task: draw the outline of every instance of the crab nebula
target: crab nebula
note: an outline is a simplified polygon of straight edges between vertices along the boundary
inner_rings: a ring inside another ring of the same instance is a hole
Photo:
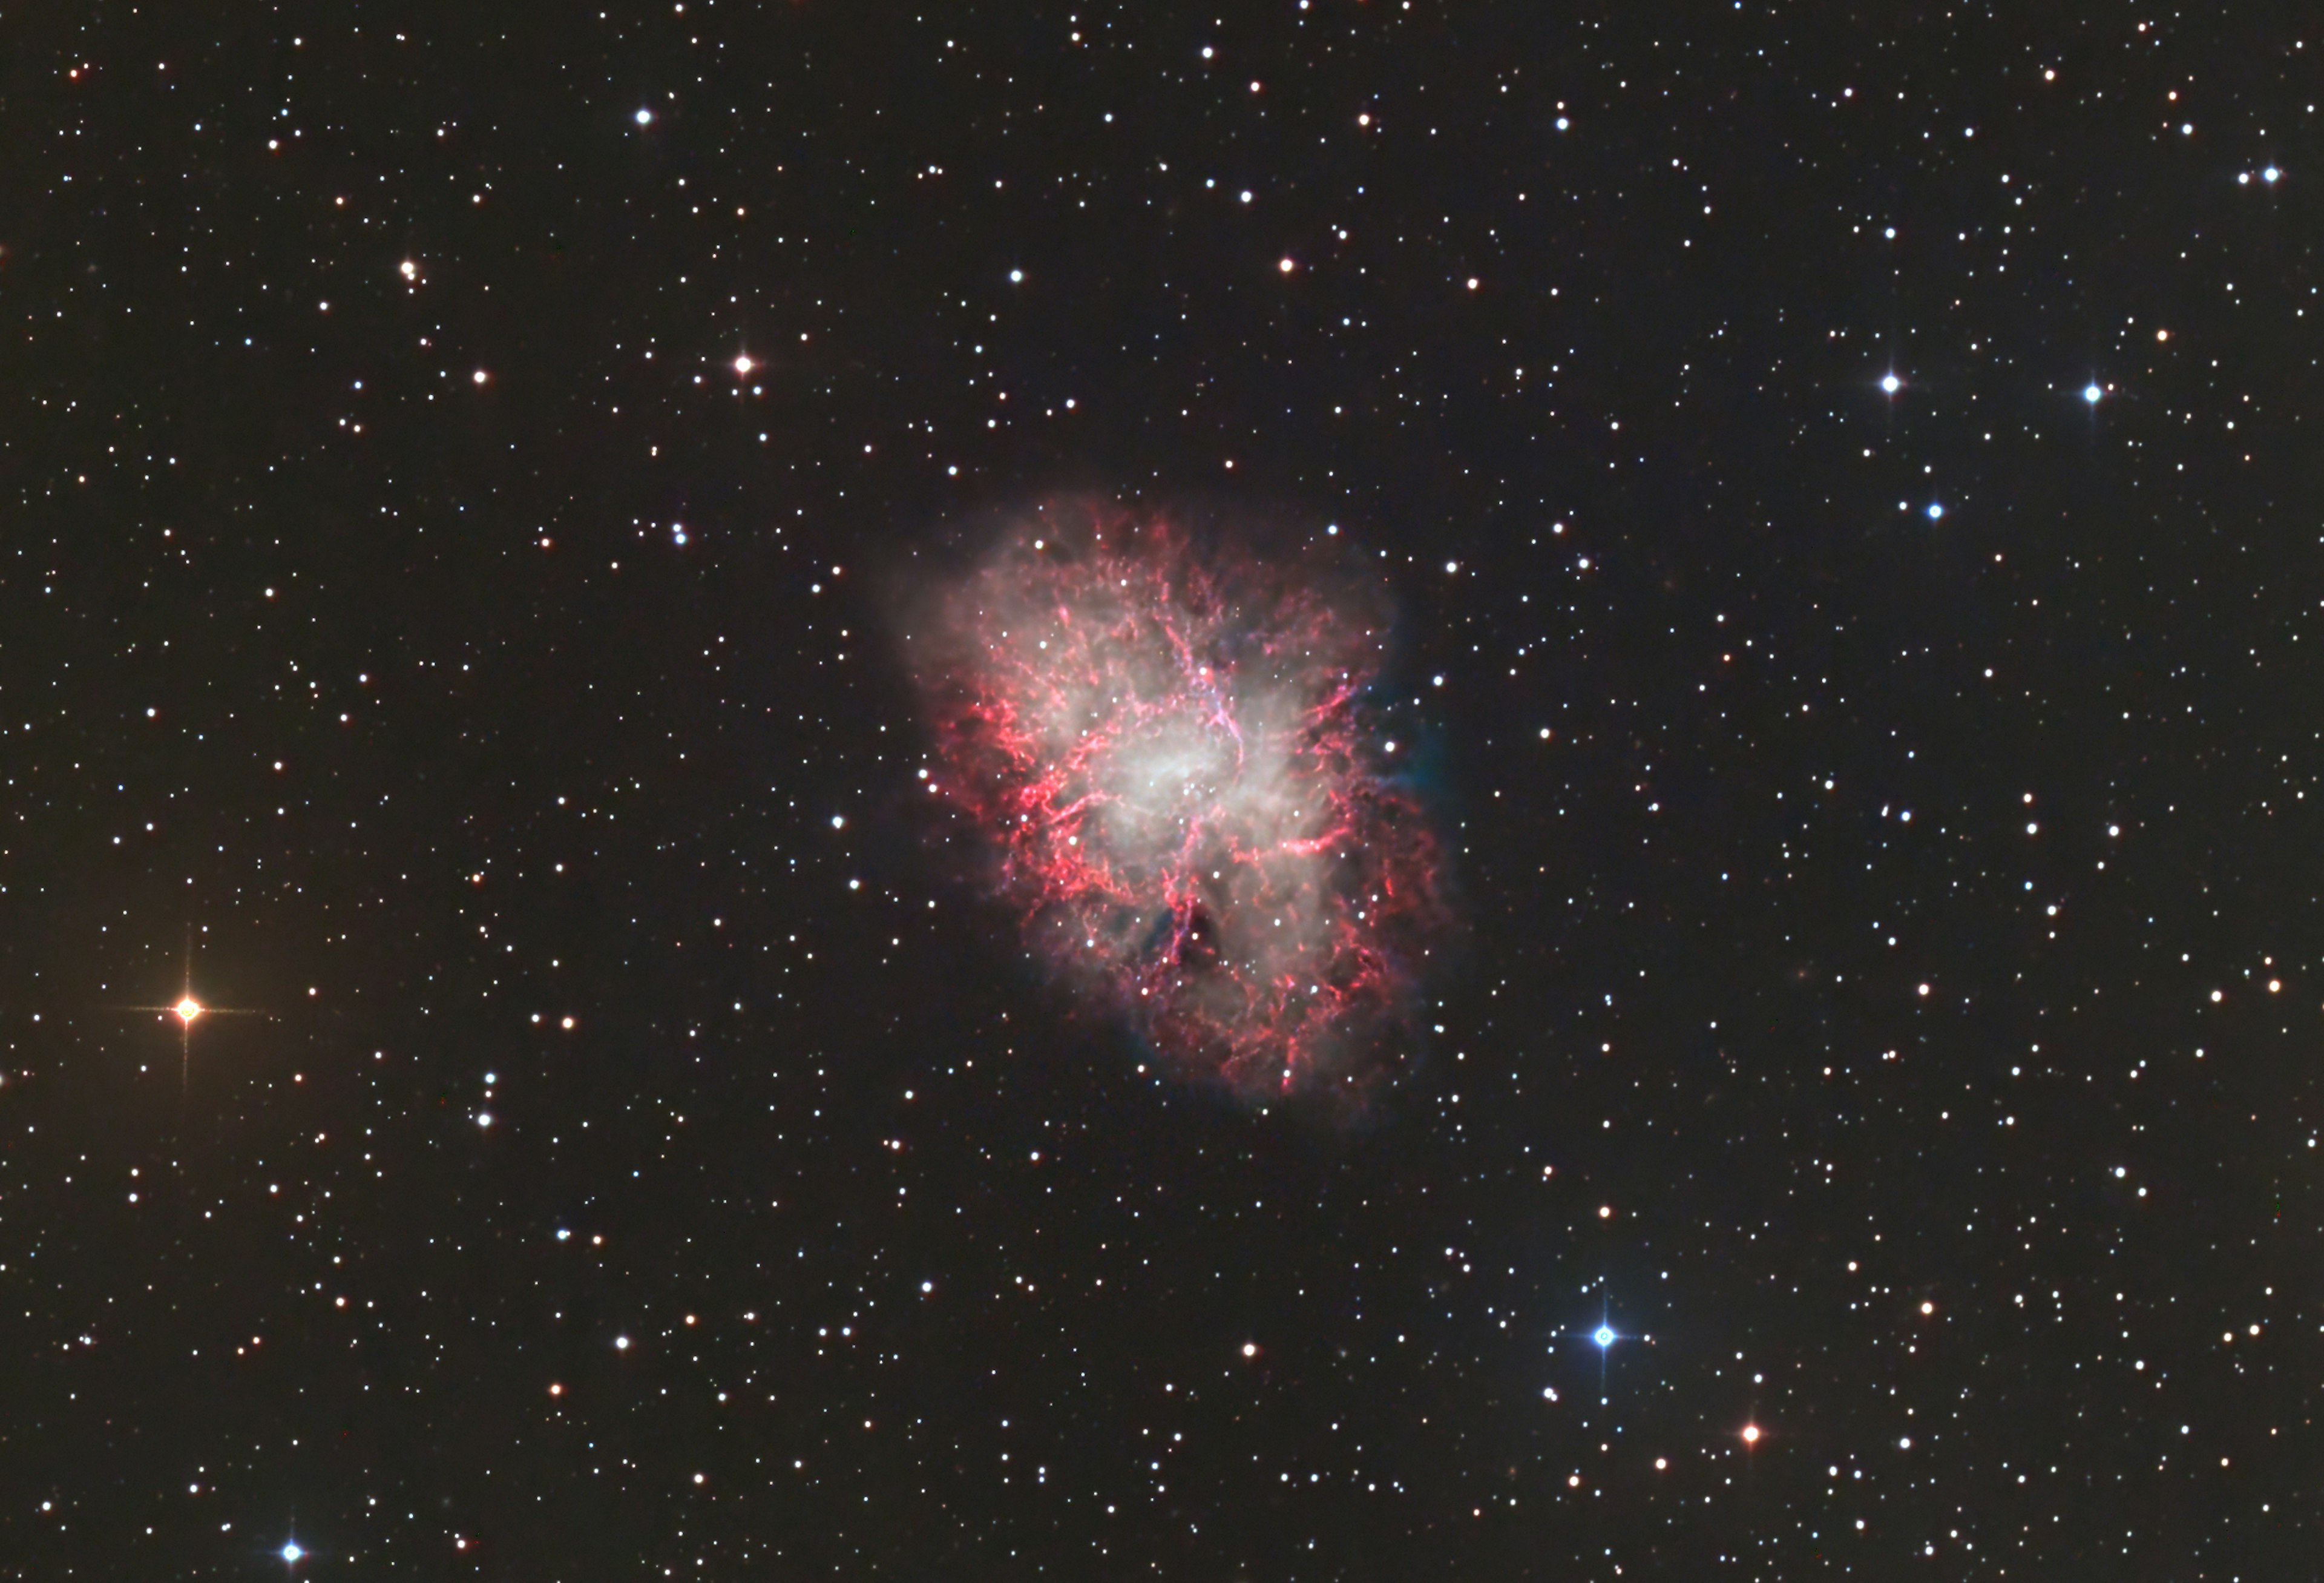
[[[989,882],[1020,921],[1026,944],[1048,974],[1126,1022],[1171,1070],[1219,1082],[1248,1100],[1315,1094],[1358,1105],[1402,1060],[1396,1032],[1443,919],[1439,848],[1416,799],[1388,771],[1392,749],[1374,733],[1365,700],[1385,657],[1386,590],[1318,552],[1269,561],[1156,520],[1074,519],[1047,512],[947,590],[908,645],[936,740],[928,783],[979,835]]]

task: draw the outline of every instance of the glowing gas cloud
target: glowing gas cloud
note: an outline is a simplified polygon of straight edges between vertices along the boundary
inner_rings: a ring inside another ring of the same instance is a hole
[[[1402,1060],[1397,1029],[1443,918],[1439,850],[1416,800],[1389,772],[1391,747],[1375,737],[1366,699],[1385,657],[1386,590],[1320,551],[1269,560],[1161,521],[1044,510],[946,592],[908,645],[936,736],[928,786],[969,821],[986,846],[991,886],[1020,916],[1026,943],[1050,974],[1120,1016],[1177,1073],[1216,1079],[1250,1100],[1307,1093],[1356,1104]]]

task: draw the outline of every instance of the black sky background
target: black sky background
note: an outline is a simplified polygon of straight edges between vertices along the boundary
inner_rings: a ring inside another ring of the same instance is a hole
[[[2317,702],[2319,477],[2303,409],[2317,371],[2315,31],[2295,8],[1631,7],[1275,0],[1256,8],[689,4],[682,9],[78,5],[14,12],[0,32],[0,1578],[166,1578],[311,1577],[1629,1578],[2310,1576],[2319,1539]],[[1412,1033],[1412,1078],[1353,1129],[1156,1083],[1127,1041],[1047,991],[916,789],[926,750],[886,590],[942,574],[998,522],[1093,494],[1129,508],[1344,536],[1392,577],[1400,616],[1381,728],[1414,743],[1464,912]],[[195,994],[271,1014],[195,1024],[182,1087],[171,1000]]]

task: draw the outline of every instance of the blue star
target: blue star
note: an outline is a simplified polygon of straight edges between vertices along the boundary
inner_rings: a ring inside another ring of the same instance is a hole
[[[1602,1325],[1592,1333],[1592,1338],[1601,1349],[1609,1347],[1618,1338],[1609,1326]]]
[[[295,1565],[308,1554],[295,1540],[287,1541],[279,1552],[281,1560],[287,1564]]]
[[[2086,386],[2082,393],[2086,403],[2095,405],[2100,402],[2104,394],[2103,389],[2096,382]]]

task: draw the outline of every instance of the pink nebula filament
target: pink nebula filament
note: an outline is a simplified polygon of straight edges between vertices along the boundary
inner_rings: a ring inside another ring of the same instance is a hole
[[[1248,1099],[1319,1090],[1358,1101],[1397,1060],[1388,1045],[1441,914],[1437,847],[1417,805],[1370,736],[1363,698],[1382,662],[1386,624],[1381,592],[1323,564],[1268,564],[1196,543],[1162,523],[1093,523],[1059,534],[1049,521],[1047,537],[1020,537],[952,592],[919,659],[937,734],[934,786],[990,838],[995,888],[1021,915],[1028,945],[1057,977],[1115,1010],[1178,1072],[1215,1078]]]

